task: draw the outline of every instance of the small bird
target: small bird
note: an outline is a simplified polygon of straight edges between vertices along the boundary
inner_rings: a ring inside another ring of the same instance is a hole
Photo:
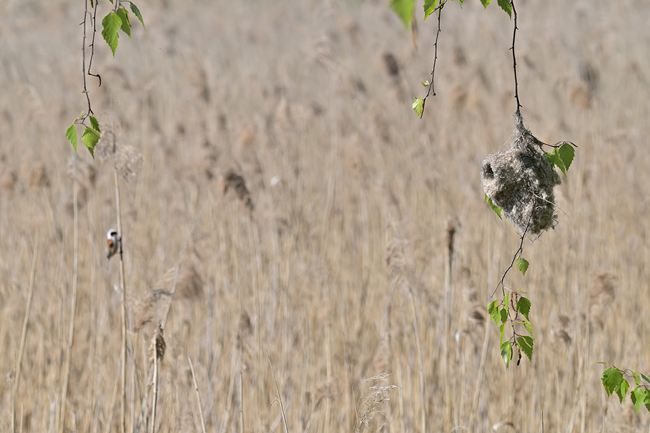
[[[114,255],[118,252],[120,240],[119,240],[117,232],[114,228],[108,231],[107,236],[106,245],[105,249],[107,261]]]

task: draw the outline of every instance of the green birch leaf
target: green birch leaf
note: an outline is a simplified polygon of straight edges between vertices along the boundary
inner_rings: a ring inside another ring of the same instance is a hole
[[[483,8],[487,8],[487,7],[491,1],[492,0],[480,0],[482,4],[485,7]]]
[[[534,342],[533,338],[528,336],[523,336],[525,337],[518,337],[517,339],[517,343],[522,352],[528,357],[529,361],[532,361],[533,346]]]
[[[629,384],[627,380],[623,379],[620,384],[620,385],[615,391],[619,398],[620,403],[623,403],[625,399],[626,394],[629,388]]]
[[[488,194],[485,194],[485,201],[490,207],[497,215],[501,220],[502,218],[502,212],[503,212],[502,208],[494,204],[494,203],[491,198],[486,195]]]
[[[505,363],[507,369],[509,366],[509,364],[512,358],[512,347],[511,343],[509,341],[502,343],[500,347],[501,349],[501,356]]]
[[[601,376],[601,381],[608,396],[610,396],[616,389],[620,388],[620,383],[624,380],[621,371],[614,367],[610,367],[610,368],[604,371]]]
[[[91,127],[98,132],[102,132],[100,130],[99,124],[97,120],[94,116],[89,116],[91,124]]]
[[[74,122],[66,131],[66,137],[72,145],[75,151],[76,153],[77,151],[77,135],[75,126]]]
[[[527,270],[529,266],[529,262],[527,260],[520,256],[516,264],[517,269],[523,274],[521,275],[525,275]]]
[[[93,157],[94,159],[94,149],[96,145],[100,138],[99,132],[89,127],[86,127],[83,132],[81,140],[88,149]]]
[[[642,382],[641,381],[638,373],[631,371],[633,372],[631,372],[634,379],[635,383],[637,386],[641,385]]]
[[[102,21],[103,30],[102,31],[102,35],[107,43],[111,49],[114,57],[115,56],[115,52],[118,45],[118,32],[122,25],[122,20],[115,12],[111,12],[106,15]]]
[[[120,18],[122,23],[121,24],[121,29],[131,40],[131,27],[130,20],[128,15],[128,11],[125,8],[121,7],[116,11],[116,13]]]
[[[509,305],[510,291],[506,291],[503,301],[505,311],[507,316],[509,309]]]
[[[424,100],[420,98],[416,98],[413,103],[412,107],[415,112],[418,116],[420,118],[422,118],[422,115],[424,107]]]
[[[534,336],[532,328],[532,324],[528,321],[523,321],[520,323],[522,323],[528,332],[530,336],[534,338]]]
[[[631,398],[632,403],[633,403],[637,413],[638,415],[639,411],[639,410],[645,399],[645,391],[642,387],[638,386],[632,391],[632,392],[630,396]]]
[[[650,384],[650,379],[646,376],[643,374],[641,374],[641,376],[644,380]]]
[[[438,0],[425,0],[424,5],[424,19],[425,21],[428,17],[430,15],[433,13],[438,5]]]
[[[531,304],[530,300],[525,297],[520,297],[518,301],[516,306],[516,310],[520,312],[527,320],[531,320],[529,318],[529,314],[531,306]]]
[[[415,4],[415,0],[391,0],[390,6],[403,23],[406,30],[409,30],[413,19]]]
[[[495,323],[495,325],[498,325],[500,316],[499,310],[497,306],[497,301],[494,301],[489,304],[488,303],[487,311],[489,315]]]
[[[503,343],[503,338],[505,326],[505,323],[502,323],[500,327],[500,345],[504,344]]]
[[[500,310],[500,322],[504,323],[506,322],[508,317],[508,313],[506,309],[505,308]]]
[[[130,3],[130,7],[132,11],[139,20],[141,23],[144,29],[146,30],[145,24],[144,23],[143,18],[137,6],[132,2]]]
[[[560,147],[558,151],[558,155],[562,162],[566,170],[568,170],[575,156],[575,150],[573,146],[569,143],[565,143]]]
[[[512,9],[511,5],[510,0],[498,0],[498,5],[508,14],[511,19],[512,17]]]
[[[552,166],[556,166],[562,171],[566,178],[566,168],[562,159],[559,153],[559,149],[555,148],[552,152],[548,152],[544,153],[544,155],[551,164]]]
[[[647,410],[650,412],[650,389],[646,389],[645,392],[645,397],[643,401],[644,405],[645,405]]]

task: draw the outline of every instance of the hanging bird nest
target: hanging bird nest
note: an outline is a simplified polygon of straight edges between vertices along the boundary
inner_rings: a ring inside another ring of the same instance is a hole
[[[496,205],[502,208],[503,212],[519,230],[520,234],[527,234],[537,235],[546,230],[553,227],[557,218],[555,212],[554,187],[562,182],[551,164],[541,153],[542,142],[532,135],[530,131],[524,126],[521,115],[518,110],[515,114],[515,121],[516,125],[511,145],[507,150],[488,155],[482,165],[481,180],[485,193],[492,201]]]

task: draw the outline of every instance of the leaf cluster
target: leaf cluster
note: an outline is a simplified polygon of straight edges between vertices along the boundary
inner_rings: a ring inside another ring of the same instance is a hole
[[[630,393],[630,398],[638,414],[639,410],[643,404],[650,413],[650,380],[646,375],[637,373],[629,369],[625,370],[620,369],[612,365],[601,374],[601,381],[608,396],[615,394],[619,397],[619,402],[623,403],[630,386],[626,377],[633,379],[636,386]]]
[[[408,30],[415,19],[414,13],[415,11],[415,0],[392,0],[390,4],[391,9],[393,10],[400,19],[404,25],[406,30]],[[425,20],[438,9],[444,6],[447,0],[424,0],[424,20]],[[510,0],[497,0],[498,5],[511,17],[512,13],[512,8]],[[479,0],[485,9],[490,4],[492,0]],[[462,7],[465,0],[458,0],[459,5]]]
[[[102,21],[102,35],[109,46],[114,56],[118,45],[118,32],[121,30],[131,39],[131,24],[128,10],[120,3],[116,10],[108,13]],[[132,12],[138,19],[144,28],[145,28],[144,22],[140,11],[134,3],[130,3],[130,8]]]
[[[98,142],[101,136],[101,131],[97,119],[91,115],[84,116],[84,112],[83,111],[66,131],[66,137],[73,146],[76,153],[77,151],[78,138],[75,125],[80,124],[84,125],[83,120],[86,116],[90,121],[91,127],[85,126],[84,131],[83,129],[81,140],[94,158],[94,149]]]
[[[131,23],[128,10],[122,4],[121,0],[109,0],[115,7],[102,19],[102,36],[110,48],[114,57],[118,44],[119,38],[118,34],[120,30],[131,39]],[[90,107],[90,100],[87,94],[88,100],[88,110],[81,113],[67,129],[65,136],[72,145],[76,153],[77,152],[78,138],[76,128],[78,123],[84,127],[81,138],[82,141],[94,158],[94,149],[98,142],[101,136],[101,132],[99,124]],[[140,22],[146,30],[141,12],[133,2],[129,2],[130,10]],[[90,0],[90,6],[96,10],[99,2]],[[88,71],[84,71],[84,74],[95,75],[90,73],[90,65]],[[84,93],[88,93],[86,87],[84,78]],[[88,118],[90,122],[90,127],[85,123]],[[90,48],[94,51],[94,44],[91,44]],[[93,31],[93,42],[94,40],[94,29]],[[96,28],[93,24],[92,29]]]
[[[513,356],[514,350],[522,352],[532,361],[533,348],[534,344],[534,337],[532,325],[529,319],[531,304],[530,300],[526,297],[520,296],[515,292],[506,291],[503,300],[500,301],[496,300],[488,304],[487,311],[491,318],[500,329],[500,344],[501,356],[508,368]],[[504,333],[506,324],[510,324],[513,331],[512,337],[504,342]],[[522,324],[529,335],[519,335],[515,330],[514,323]],[[520,320],[519,315],[524,317]],[[512,310],[510,306],[515,306]],[[514,317],[510,316],[514,313]]]
[[[544,157],[550,162],[553,167],[558,167],[566,178],[566,173],[570,166],[574,158],[575,154],[575,144],[571,142],[565,142],[560,145],[556,146],[555,147],[552,152],[548,152],[544,153]]]

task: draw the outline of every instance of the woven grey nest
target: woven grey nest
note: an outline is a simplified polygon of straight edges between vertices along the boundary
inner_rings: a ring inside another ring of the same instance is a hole
[[[554,226],[556,219],[554,197],[554,187],[562,182],[551,164],[541,153],[542,142],[536,138],[525,127],[521,116],[518,111],[515,115],[516,125],[511,145],[507,150],[488,155],[482,165],[481,180],[485,193],[495,205],[501,207],[507,218],[511,220],[521,234],[526,233],[536,235]]]

